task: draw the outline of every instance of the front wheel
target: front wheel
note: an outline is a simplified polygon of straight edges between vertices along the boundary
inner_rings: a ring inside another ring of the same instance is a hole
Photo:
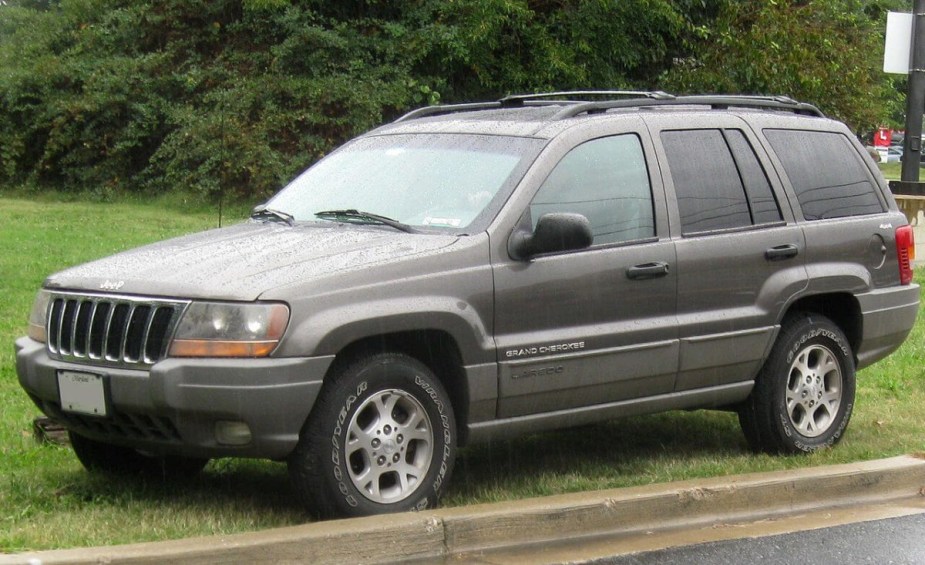
[[[293,486],[310,510],[326,517],[351,517],[428,508],[435,506],[452,471],[456,449],[456,430],[452,407],[445,389],[429,368],[413,358],[402,354],[384,353],[363,357],[331,375],[322,390],[288,463]]]
[[[754,390],[739,412],[740,422],[751,447],[757,450],[772,452],[810,452],[833,445],[840,440],[851,417],[855,394],[855,368],[851,348],[842,331],[826,317],[816,314],[805,314],[787,319],[767,361],[757,377]]]

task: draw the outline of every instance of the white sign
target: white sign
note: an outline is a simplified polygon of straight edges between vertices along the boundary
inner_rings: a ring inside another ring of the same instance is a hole
[[[898,74],[908,74],[911,67],[911,49],[913,21],[913,15],[909,13],[888,12],[884,58],[884,72]]]

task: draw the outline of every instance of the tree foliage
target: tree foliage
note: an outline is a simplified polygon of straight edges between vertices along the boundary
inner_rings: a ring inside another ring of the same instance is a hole
[[[680,61],[665,77],[665,87],[679,91],[778,94],[814,103],[827,114],[847,122],[859,130],[868,129],[886,120],[889,112],[896,105],[897,93],[890,80],[882,71],[884,12],[881,5],[860,0],[792,1],[744,0],[727,4],[709,30],[704,30],[690,56]]]
[[[584,88],[641,88],[786,94],[810,101],[861,129],[883,120],[883,100],[891,96],[875,66],[882,2],[855,0],[804,1],[710,0],[341,0],[10,0],[0,7],[0,182],[24,182],[66,190],[160,192],[180,189],[213,195],[226,190],[251,199],[263,197],[347,138],[422,104],[499,98],[507,93]]]

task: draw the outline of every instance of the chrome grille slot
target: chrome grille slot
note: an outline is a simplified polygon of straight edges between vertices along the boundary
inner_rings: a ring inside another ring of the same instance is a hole
[[[47,319],[48,351],[53,358],[72,362],[127,367],[149,366],[164,358],[173,332],[188,302],[124,296],[96,295],[81,295],[69,293],[56,293],[50,302]]]

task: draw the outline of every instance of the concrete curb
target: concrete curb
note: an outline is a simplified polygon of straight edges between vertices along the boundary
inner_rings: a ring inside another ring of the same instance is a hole
[[[236,562],[384,563],[410,560],[439,561],[474,555],[487,551],[586,538],[646,533],[693,525],[756,519],[925,496],[925,457],[903,456],[889,459],[788,471],[753,474],[556,496],[518,501],[385,516],[324,522],[251,533],[119,546],[37,552],[0,556],[0,565],[12,564],[107,563],[151,564],[175,561],[193,564]]]

